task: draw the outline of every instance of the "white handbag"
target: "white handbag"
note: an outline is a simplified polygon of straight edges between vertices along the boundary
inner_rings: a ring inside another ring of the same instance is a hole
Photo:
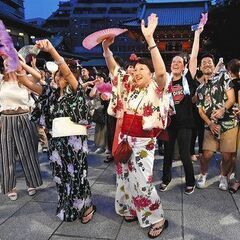
[[[70,117],[58,117],[60,118],[55,118],[53,119],[52,128],[52,136],[53,138],[57,137],[61,137],[79,135],[87,135],[87,130],[86,126],[75,123],[70,120]]]

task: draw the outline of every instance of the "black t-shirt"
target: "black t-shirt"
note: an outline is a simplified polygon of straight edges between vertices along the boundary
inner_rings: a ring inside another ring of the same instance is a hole
[[[233,78],[232,82],[234,86],[233,86],[235,94],[235,100],[237,104],[238,102],[238,93],[240,90],[240,79],[238,78],[234,79]]]
[[[193,113],[192,108],[193,108],[192,101],[192,94],[193,96],[195,90],[194,81],[191,76],[189,70],[185,76],[188,82],[189,87],[190,91],[190,95],[184,95],[183,82],[182,76],[179,80],[173,81],[172,82],[172,92],[176,113],[176,114],[171,116],[171,122],[169,126],[169,128],[173,128],[177,129],[182,128],[192,128],[195,126],[193,117]]]

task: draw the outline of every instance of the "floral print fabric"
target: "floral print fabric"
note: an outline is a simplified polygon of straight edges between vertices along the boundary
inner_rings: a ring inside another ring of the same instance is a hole
[[[37,102],[37,106],[34,110],[32,114],[32,120],[36,122],[50,130],[52,129],[52,122],[54,118],[63,117],[70,117],[72,121],[79,124],[86,125],[90,120],[89,106],[86,103],[86,95],[80,84],[75,94],[69,86],[65,88],[63,96],[60,96],[60,89],[55,89],[47,85],[43,85],[43,91]]]
[[[49,134],[49,157],[53,172],[53,179],[56,183],[58,195],[57,216],[63,221],[73,221],[82,216],[86,209],[91,206],[91,193],[89,183],[87,179],[88,166],[86,157],[88,152],[87,140],[87,136],[75,136],[52,138]],[[73,122],[81,124],[87,124],[90,118],[89,111],[85,101],[85,94],[80,85],[75,93],[69,88],[65,89],[63,96],[60,96],[59,88],[55,90],[49,86],[44,86],[42,95],[40,97],[32,116],[32,121],[39,122],[50,131],[51,131],[53,119],[59,117],[70,117]]]
[[[57,216],[63,221],[73,221],[82,216],[86,209],[91,206],[91,193],[89,183],[87,179],[87,174],[88,170],[87,159],[86,159],[88,150],[87,143],[87,136],[72,136],[68,137],[53,138],[49,140],[49,145],[50,146],[49,153],[50,151],[49,157],[53,172],[53,179],[56,183],[58,195]]]
[[[140,138],[132,137],[128,136],[128,140],[133,149],[133,153],[131,158],[128,164],[117,163],[116,167],[117,181],[117,186],[115,202],[115,208],[117,213],[122,216],[137,216],[141,227],[147,227],[162,220],[164,216],[161,201],[154,186],[152,182],[152,177],[154,160],[154,156],[156,139],[154,138]],[[127,136],[119,136],[121,138]]]
[[[143,130],[150,130],[154,128],[158,128],[165,129],[167,125],[168,116],[174,113],[174,105],[171,94],[170,89],[170,85],[171,79],[167,78],[165,89],[161,90],[153,78],[148,87],[143,89],[138,88],[134,83],[131,76],[127,74],[120,68],[116,68],[114,76],[112,80],[112,95],[108,109],[108,114],[113,116],[117,118],[122,118],[125,111],[126,111],[130,114],[134,114],[137,110],[137,114],[143,117]],[[141,101],[139,106],[137,109],[137,105]],[[141,102],[142,97],[144,98]]]
[[[222,72],[221,73],[217,73],[213,78],[209,79],[207,83],[203,83],[198,87],[196,93],[197,91],[198,101],[197,106],[202,108],[205,112],[209,119],[211,119],[211,114],[216,110],[225,106],[225,102],[227,101],[227,97],[226,92],[227,91],[233,87],[233,84],[229,77],[226,73]],[[230,109],[225,112],[224,117],[220,119],[219,118],[217,123],[220,124],[222,133],[233,128],[237,126],[237,122],[236,117],[233,113],[232,109]]]

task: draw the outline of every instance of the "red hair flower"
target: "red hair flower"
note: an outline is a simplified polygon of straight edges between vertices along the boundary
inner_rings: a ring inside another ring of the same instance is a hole
[[[132,53],[129,58],[129,60],[135,62],[133,61],[137,61],[141,58],[140,57],[136,57],[138,56],[134,53]]]

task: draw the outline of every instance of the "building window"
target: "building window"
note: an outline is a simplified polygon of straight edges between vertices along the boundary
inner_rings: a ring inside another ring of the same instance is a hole
[[[18,49],[22,48],[25,44],[24,41],[24,37],[23,36],[11,35],[13,43],[15,48]]]

